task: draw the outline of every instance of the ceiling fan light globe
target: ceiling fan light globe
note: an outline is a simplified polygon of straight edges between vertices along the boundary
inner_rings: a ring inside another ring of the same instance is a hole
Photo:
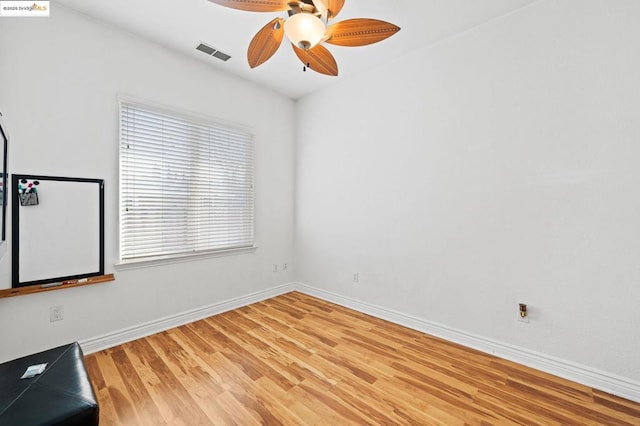
[[[310,13],[301,12],[294,15],[287,19],[284,25],[285,33],[289,39],[294,45],[306,50],[313,48],[322,41],[326,31],[325,24],[316,16]]]

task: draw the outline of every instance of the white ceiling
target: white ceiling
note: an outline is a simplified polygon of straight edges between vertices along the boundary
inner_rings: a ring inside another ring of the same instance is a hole
[[[340,80],[348,78],[414,50],[464,31],[540,0],[348,0],[335,21],[353,18],[374,18],[390,22],[401,27],[401,31],[392,37],[376,44],[354,48],[326,45],[338,61],[339,77],[325,76],[311,71],[303,72],[301,63],[285,40],[276,54],[264,64],[251,70],[246,59],[246,50],[254,34],[272,19],[286,14],[246,12],[223,7],[205,0],[110,0],[106,1],[58,0],[56,2],[108,23],[209,64],[214,68],[228,72],[296,99]],[[225,63],[195,50],[195,46],[202,41],[233,57]],[[52,15],[56,11],[53,4]]]

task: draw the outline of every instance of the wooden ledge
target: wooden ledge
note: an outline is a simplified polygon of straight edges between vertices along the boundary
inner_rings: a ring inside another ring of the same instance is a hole
[[[4,298],[22,295],[69,288],[89,285],[112,281],[115,280],[114,274],[107,274],[98,276],[88,277],[84,280],[76,280],[64,281],[63,283],[59,283],[39,285],[34,285],[0,290],[0,298]]]

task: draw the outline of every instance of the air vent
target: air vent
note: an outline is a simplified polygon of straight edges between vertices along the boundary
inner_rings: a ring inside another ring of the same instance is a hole
[[[220,51],[211,46],[201,42],[200,43],[197,47],[196,45],[196,50],[200,51],[210,56],[212,56],[226,62],[227,61],[231,58],[231,56]]]
[[[201,43],[195,48],[198,50],[209,55],[213,55],[212,54],[217,51],[213,48],[203,43]]]
[[[213,56],[225,62],[231,58],[231,56],[224,53],[220,51],[215,51],[212,56]]]

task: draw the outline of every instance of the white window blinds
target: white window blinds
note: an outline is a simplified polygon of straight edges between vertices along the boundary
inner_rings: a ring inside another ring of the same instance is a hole
[[[252,135],[245,131],[140,105],[120,102],[120,260],[127,260],[240,248],[253,246],[254,230],[253,151]]]

